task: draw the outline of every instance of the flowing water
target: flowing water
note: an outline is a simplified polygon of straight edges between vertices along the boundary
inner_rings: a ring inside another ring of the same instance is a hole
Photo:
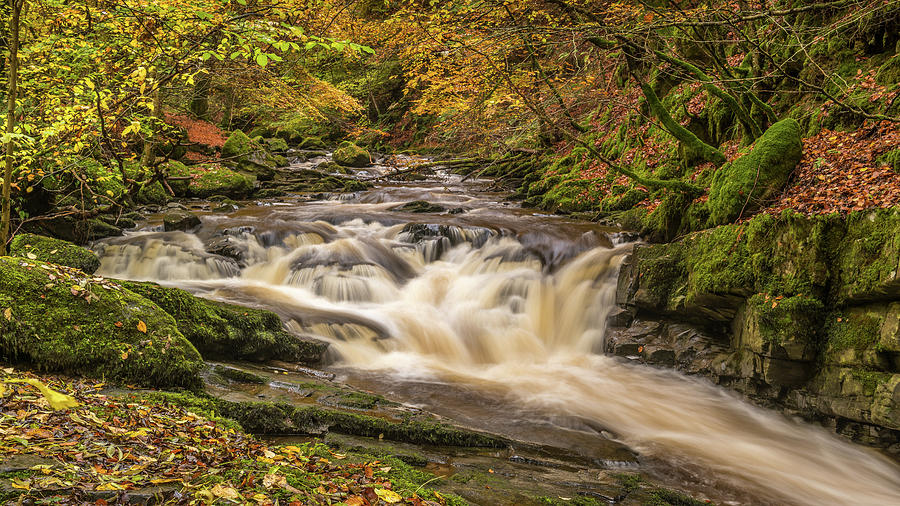
[[[332,368],[345,379],[481,428],[520,438],[566,446],[565,434],[573,434],[568,447],[590,455],[592,442],[614,437],[650,460],[715,491],[715,499],[754,504],[900,504],[900,468],[879,454],[840,439],[826,431],[747,404],[707,382],[602,355],[605,319],[613,307],[617,268],[631,247],[612,230],[552,217],[535,215],[502,202],[499,195],[477,192],[476,183],[445,175],[433,182],[388,186],[337,200],[306,201],[296,198],[277,203],[254,203],[228,215],[200,212],[204,225],[195,233],[161,232],[153,219],[144,229],[95,245],[102,257],[101,275],[151,280],[193,291],[208,297],[268,308],[282,316],[292,330],[331,342]],[[423,199],[465,211],[459,214],[415,215],[391,210],[401,202]]]

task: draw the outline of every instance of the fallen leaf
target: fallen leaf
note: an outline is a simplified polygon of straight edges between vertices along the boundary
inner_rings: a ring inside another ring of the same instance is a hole
[[[141,320],[140,319],[137,325],[137,330],[143,333],[147,333],[147,327],[146,323]]]
[[[375,492],[381,500],[391,504],[396,503],[402,501],[402,497],[398,494],[390,490],[384,489],[375,489]]]

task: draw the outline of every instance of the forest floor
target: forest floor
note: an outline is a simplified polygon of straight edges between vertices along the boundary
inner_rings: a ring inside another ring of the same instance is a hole
[[[26,383],[0,383],[0,453],[5,457],[0,464],[0,502],[26,494],[42,503],[65,504],[92,504],[166,502],[178,503],[309,504],[344,504],[357,506],[377,503],[422,505],[457,504],[459,499],[443,496],[420,486],[435,476],[414,470],[394,458],[335,452],[323,444],[270,445],[245,433],[230,420],[211,420],[176,406],[132,395],[114,396],[104,393],[104,383],[38,375],[0,368],[0,380],[35,378],[77,402],[74,408],[55,410],[45,396]]]

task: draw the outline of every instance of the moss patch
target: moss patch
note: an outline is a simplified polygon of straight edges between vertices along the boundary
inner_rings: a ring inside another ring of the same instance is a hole
[[[216,358],[258,360],[278,359],[292,361],[317,362],[326,349],[326,344],[302,340],[283,329],[281,321],[273,312],[202,299],[180,289],[162,287],[154,283],[123,281],[122,285],[130,290],[143,296],[157,304],[174,318],[181,333],[192,342],[205,358]]]
[[[842,303],[875,300],[887,300],[900,297],[900,207],[870,212],[853,213],[846,219],[846,234],[838,247],[835,248],[837,274],[834,295],[837,302]]]
[[[134,384],[162,387],[178,386],[195,388],[201,384],[198,375],[202,363],[200,355],[178,330],[172,317],[146,298],[108,282],[97,283],[78,270],[45,263],[6,257],[0,259],[0,313],[0,359],[27,362],[42,371],[64,371],[99,378],[103,377]]]
[[[88,274],[93,274],[100,266],[99,257],[91,251],[66,241],[33,234],[18,234],[10,244],[10,255],[17,256],[72,267],[83,271]]]
[[[220,165],[216,164],[209,164],[197,165],[189,167],[179,162],[168,162],[167,175],[182,178],[190,178],[184,180],[172,181],[170,185],[177,196],[205,198],[215,195],[222,195],[234,198],[244,198],[250,195],[254,188],[254,183],[252,178]]]
[[[353,143],[349,141],[343,141],[333,153],[333,160],[340,165],[352,167],[364,167],[371,164],[371,156],[369,152]]]
[[[760,207],[783,187],[791,173],[799,162],[802,154],[802,144],[800,136],[800,125],[794,119],[785,119],[771,126],[756,143],[751,152],[724,166],[715,173],[709,193],[710,225],[716,225],[730,223],[742,215],[747,215]]]

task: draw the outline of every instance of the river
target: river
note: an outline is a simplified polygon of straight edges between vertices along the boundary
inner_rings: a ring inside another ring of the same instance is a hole
[[[825,430],[749,404],[706,381],[602,355],[606,317],[613,308],[617,269],[633,245],[616,230],[554,216],[541,215],[504,201],[502,194],[483,192],[484,182],[441,173],[424,182],[383,184],[369,191],[316,201],[301,196],[251,203],[229,214],[198,210],[203,225],[193,233],[160,231],[158,215],[151,218],[142,229],[95,245],[102,258],[102,276],[154,281],[184,288],[203,296],[277,311],[292,330],[330,342],[330,370],[344,381],[450,417],[474,427],[525,440],[567,447],[586,455],[608,438],[621,442],[671,475],[715,491],[711,497],[734,504],[900,504],[900,467],[873,450],[851,444]],[[410,213],[394,209],[402,203],[419,200],[440,204],[454,213]],[[232,259],[209,253],[226,251]]]

